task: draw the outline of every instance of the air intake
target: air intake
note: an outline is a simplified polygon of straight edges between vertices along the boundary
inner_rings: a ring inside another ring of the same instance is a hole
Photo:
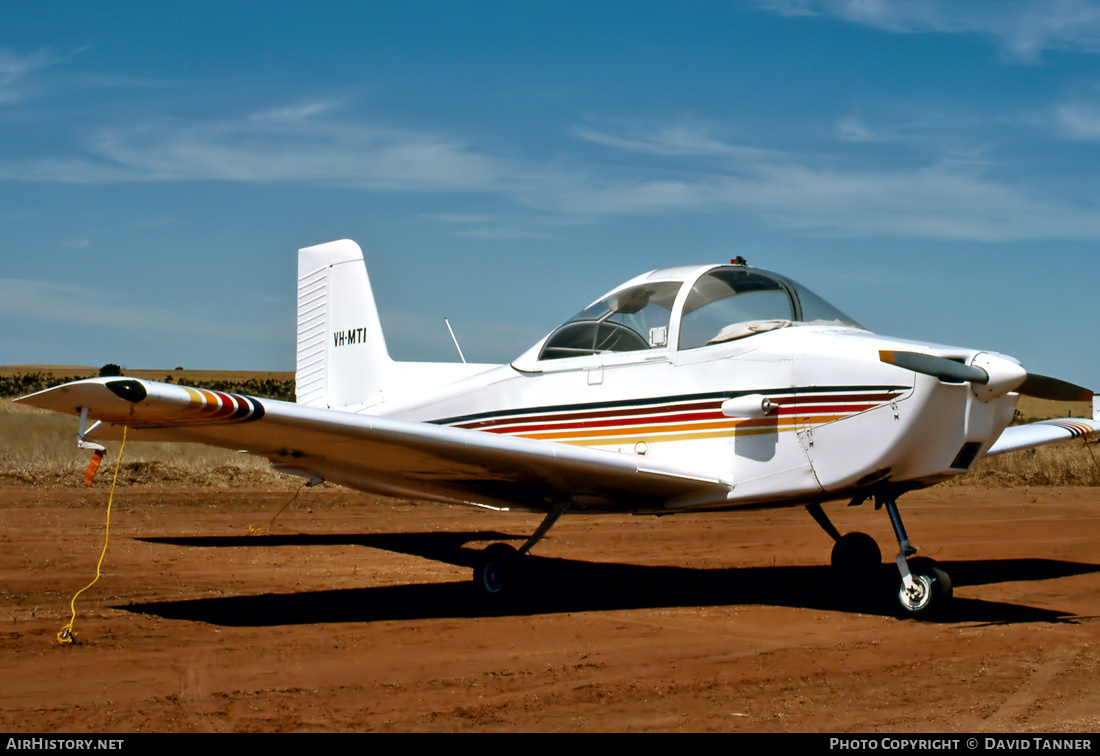
[[[963,445],[950,467],[956,470],[969,470],[975,459],[980,448],[981,444],[977,442],[968,442]]]

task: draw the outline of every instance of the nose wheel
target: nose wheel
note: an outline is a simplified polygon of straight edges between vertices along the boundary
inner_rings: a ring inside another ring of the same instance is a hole
[[[929,566],[917,568],[910,564],[910,580],[908,584],[903,580],[898,591],[898,602],[903,616],[922,617],[932,616],[936,612],[941,611],[953,596],[953,588],[949,576],[941,569],[930,564]]]
[[[899,551],[896,560],[901,580],[897,595],[898,606],[901,617],[929,618],[943,611],[953,597],[953,586],[949,575],[928,558],[911,558],[917,550],[910,544],[894,499],[880,499],[876,504],[885,506],[899,544]]]
[[[915,557],[916,549],[910,544],[894,499],[881,498],[876,500],[876,508],[886,507],[899,544],[899,552],[895,560],[898,570],[899,581],[894,583],[895,599],[899,617],[930,618],[945,609],[953,597],[953,587],[950,577],[930,559]],[[854,532],[841,536],[818,504],[808,505],[809,513],[835,541],[831,557],[831,562],[839,582],[849,591],[857,591],[860,596],[865,590],[878,584],[877,575],[882,564],[881,550],[873,538],[865,533]]]

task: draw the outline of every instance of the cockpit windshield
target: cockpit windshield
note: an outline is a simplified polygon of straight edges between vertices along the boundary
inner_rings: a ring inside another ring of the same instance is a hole
[[[652,277],[666,280],[651,280],[615,291],[571,318],[546,338],[536,360],[543,361],[601,354],[677,348],[683,350],[718,344],[793,325],[830,324],[860,327],[852,319],[797,283],[767,271],[740,266],[721,266],[701,270],[683,268],[658,271]],[[678,299],[683,302],[681,311],[676,308]],[[682,289],[690,285],[691,289],[680,296]]]
[[[658,282],[643,284],[620,291],[587,308],[569,320],[548,338],[541,351],[540,360],[557,359],[608,352],[625,352],[667,347],[672,308],[682,283],[678,282]]]
[[[725,267],[715,269],[701,276],[693,286],[684,305],[680,326],[679,349],[691,349],[733,340],[800,323],[833,323],[860,327],[853,320],[805,288],[787,279],[762,271],[738,267]]]

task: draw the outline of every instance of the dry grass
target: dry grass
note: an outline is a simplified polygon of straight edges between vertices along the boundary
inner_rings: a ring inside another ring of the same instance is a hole
[[[0,485],[83,485],[83,477],[92,453],[76,447],[77,418],[13,404],[10,400],[0,400]],[[119,474],[120,484],[169,484],[231,487],[236,486],[257,486],[296,487],[302,479],[274,473],[266,460],[233,451],[183,443],[128,442]],[[96,485],[109,485],[118,451],[118,442],[111,444],[96,476]]]
[[[1040,447],[1029,450],[1009,453],[983,459],[968,473],[950,480],[943,485],[960,486],[1004,487],[1015,486],[1057,486],[1062,485],[1085,486],[1100,486],[1100,447],[1096,444],[1085,444],[1081,439],[1070,442]]]
[[[944,485],[963,486],[1003,487],[1027,485],[1041,486],[1062,485],[1100,486],[1100,447],[1076,440],[1071,442],[1040,447],[1026,451],[1014,452],[983,459],[967,474],[952,479]],[[1019,399],[1014,425],[1056,418],[1090,418],[1092,413],[1091,402],[1059,402],[1024,396]]]
[[[92,452],[76,447],[76,418],[13,403],[12,398],[59,383],[98,375],[99,368],[80,366],[0,365],[0,396],[9,397],[0,399],[0,485],[81,485]],[[297,487],[302,479],[273,472],[266,460],[227,450],[182,443],[129,442],[119,472],[120,484],[171,484],[176,485]],[[128,376],[293,400],[293,373],[284,372],[173,370],[126,370]],[[109,450],[96,476],[95,485],[110,485],[118,444],[109,444]]]

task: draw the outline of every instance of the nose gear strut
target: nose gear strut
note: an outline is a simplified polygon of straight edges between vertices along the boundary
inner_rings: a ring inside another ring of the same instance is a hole
[[[953,587],[949,576],[930,559],[915,557],[917,549],[910,543],[896,503],[896,495],[877,494],[875,498],[875,509],[886,507],[900,549],[895,560],[900,576],[900,583],[896,597],[901,617],[928,617],[944,608],[953,595]],[[882,563],[881,553],[874,539],[865,533],[853,532],[841,535],[818,503],[807,505],[807,510],[815,520],[835,542],[832,553],[832,564],[842,582],[857,587],[875,583],[874,576]],[[863,496],[853,500],[852,505],[861,503],[869,497]]]
[[[876,508],[885,506],[899,545],[899,552],[895,560],[900,574],[901,584],[898,594],[898,603],[903,616],[914,617],[927,617],[943,609],[953,595],[953,588],[949,576],[929,559],[908,559],[918,552],[910,543],[894,497],[876,497]]]

